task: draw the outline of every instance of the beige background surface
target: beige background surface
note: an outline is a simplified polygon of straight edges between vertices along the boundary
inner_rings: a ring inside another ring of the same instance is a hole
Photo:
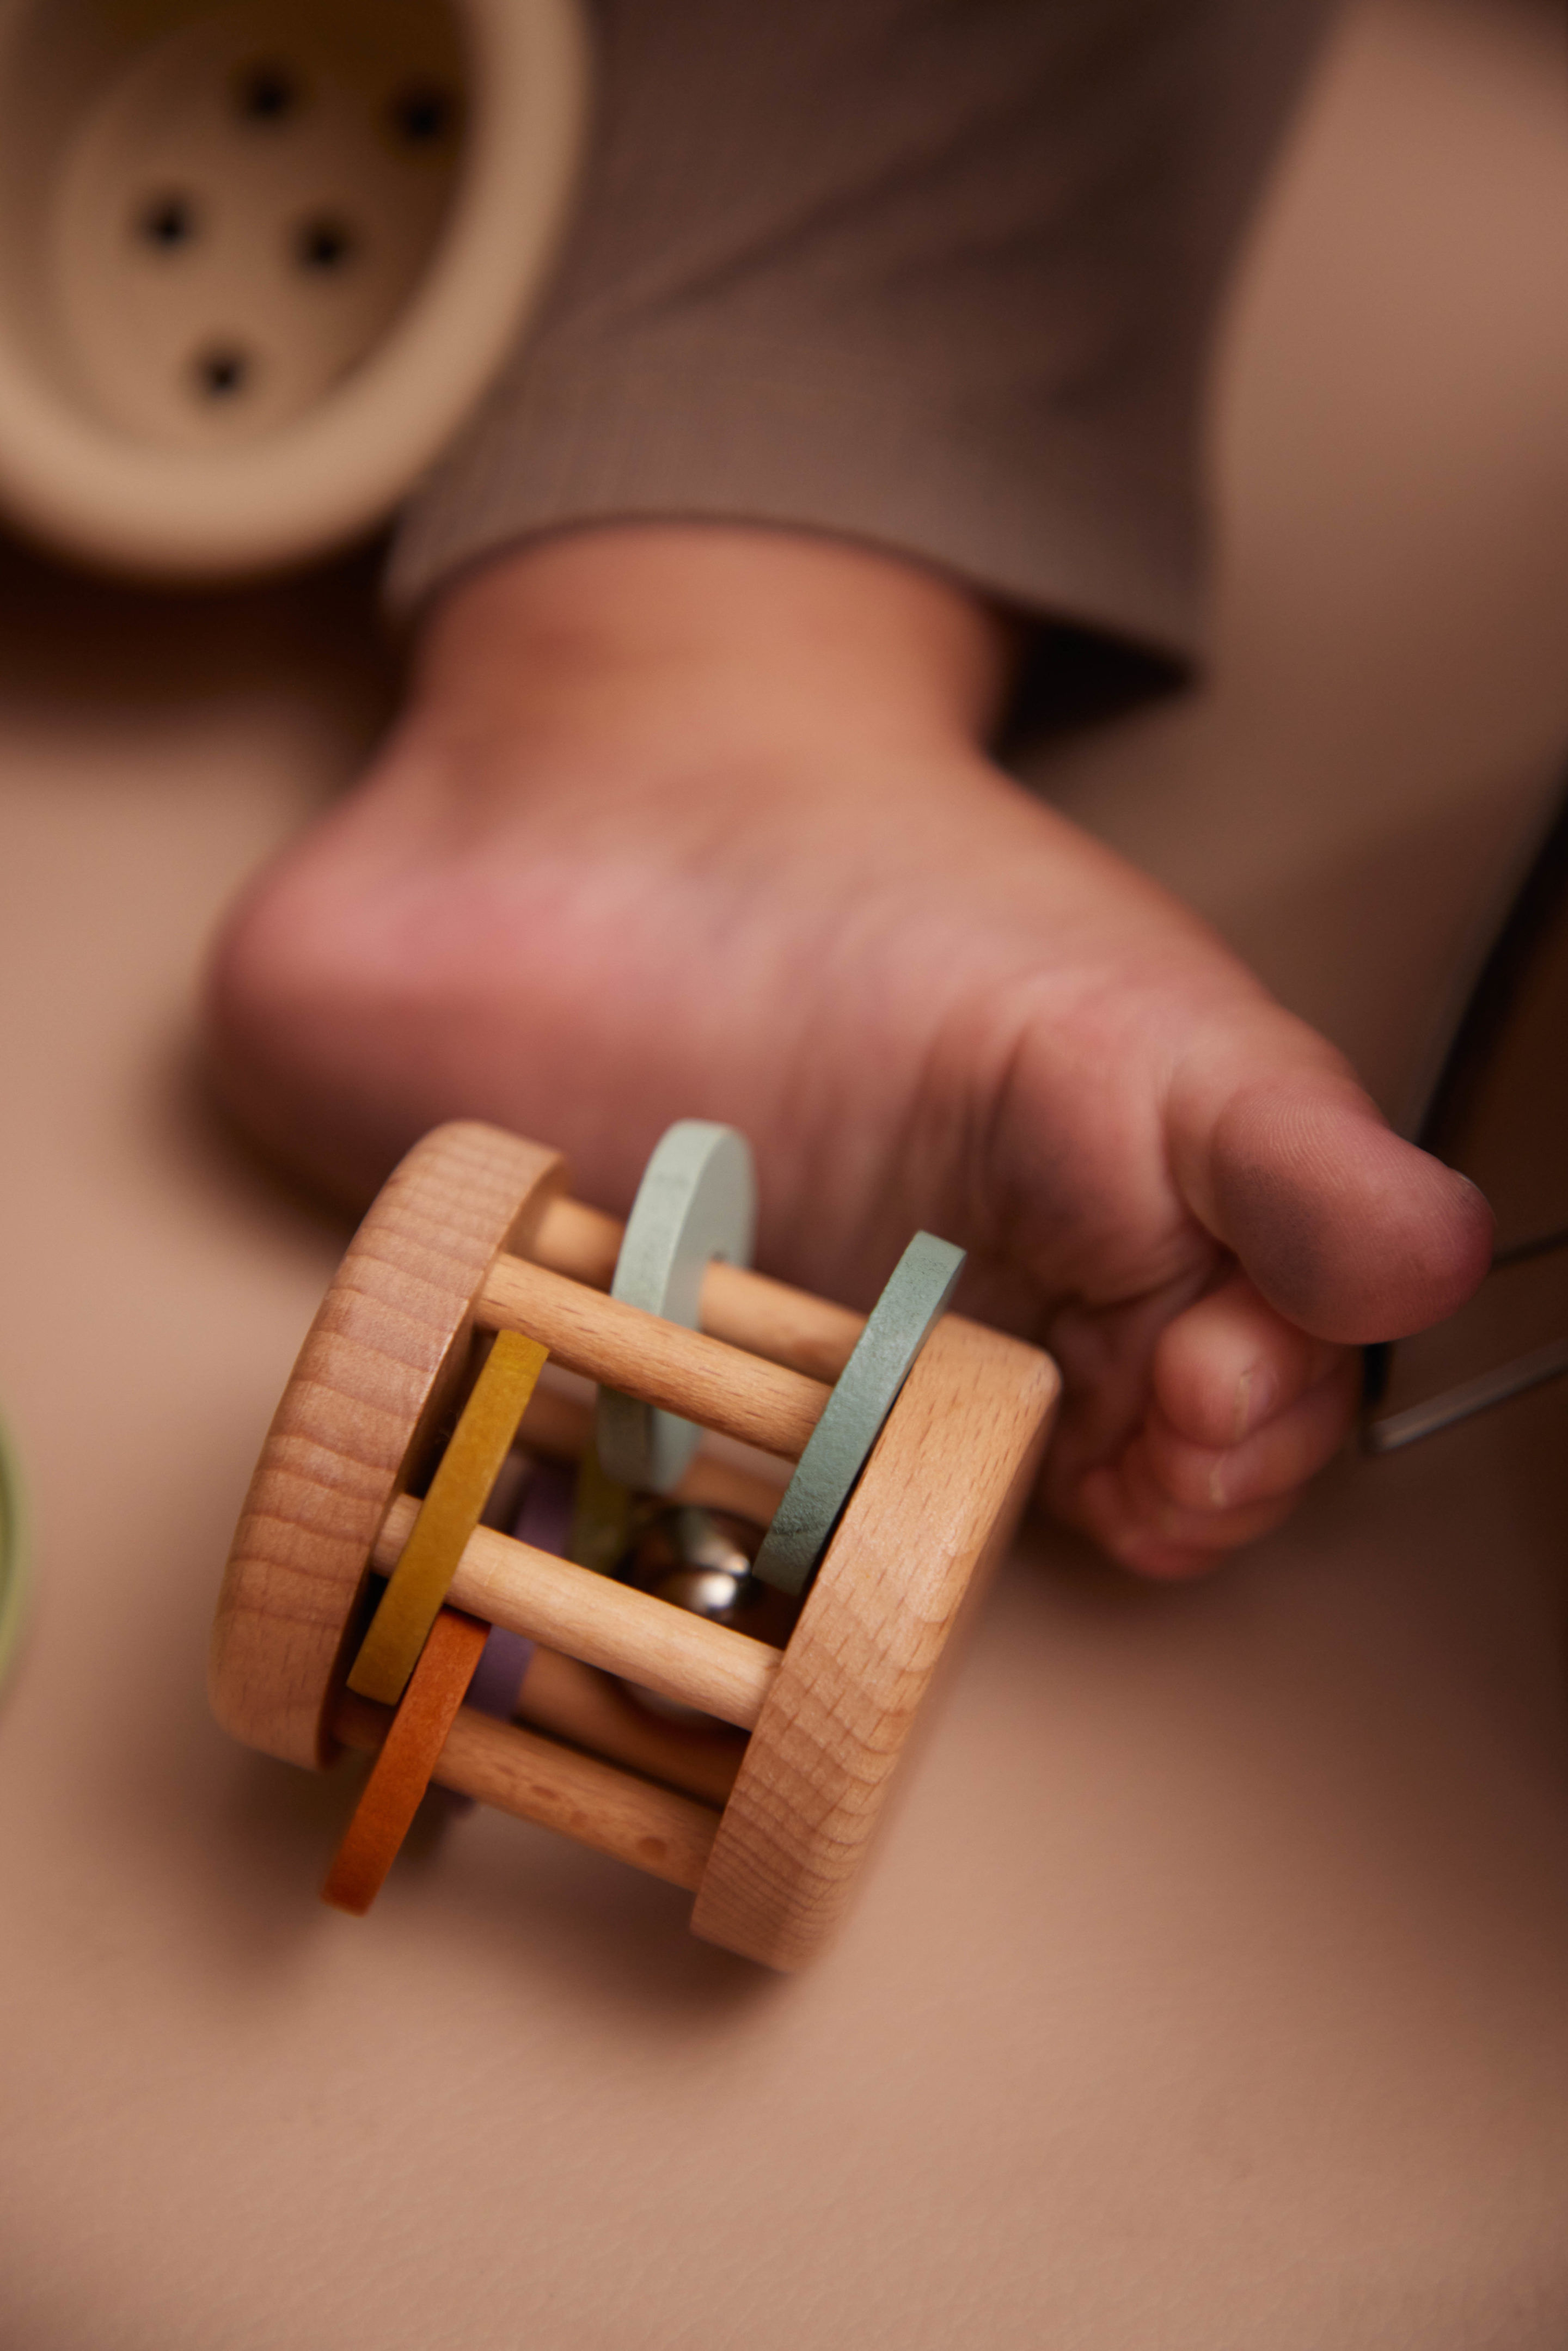
[[[470,1818],[405,1862],[363,1925],[314,1904],[344,1792],[229,1748],[205,1719],[201,1668],[214,1582],[251,1458],[339,1238],[255,1173],[204,1119],[188,1077],[192,973],[225,893],[352,768],[385,701],[362,571],[206,605],[81,587],[13,552],[0,557],[1,1388],[30,1469],[42,1541],[33,1637],[0,1719],[0,2333],[7,2351],[711,2350],[715,2346],[1177,2351],[1529,2351],[1568,2335],[1568,1757],[1563,1705],[1564,1396],[1549,1392],[1424,1453],[1331,1474],[1296,1526],[1205,1589],[1138,1590],[1055,1539],[1034,1537],[998,1585],[844,1944],[808,1980],[779,1983],[685,1939],[677,1896],[513,1823]],[[1400,1102],[1568,747],[1568,121],[1560,10],[1519,0],[1364,0],[1330,55],[1239,299],[1220,409],[1228,539],[1221,663],[1210,695],[1063,751],[1051,778],[1067,802],[1196,893]]]

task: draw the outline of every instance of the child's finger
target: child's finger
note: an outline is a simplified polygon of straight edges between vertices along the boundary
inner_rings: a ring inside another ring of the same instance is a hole
[[[1238,1444],[1225,1448],[1196,1445],[1172,1426],[1157,1405],[1150,1411],[1141,1442],[1144,1460],[1157,1488],[1180,1506],[1208,1513],[1225,1512],[1293,1493],[1337,1452],[1354,1419],[1357,1392],[1354,1360],[1340,1354],[1327,1375]]]
[[[1225,1512],[1193,1510],[1171,1499],[1155,1482],[1134,1445],[1119,1465],[1089,1472],[1080,1485],[1076,1520],[1093,1539],[1124,1565],[1145,1574],[1172,1578],[1202,1574],[1218,1565],[1227,1552],[1270,1531],[1290,1515],[1294,1494]]]
[[[1154,1388],[1161,1414],[1173,1430],[1196,1445],[1221,1451],[1230,1449],[1296,1402],[1347,1358],[1345,1349],[1304,1333],[1271,1308],[1240,1270],[1175,1318],[1161,1335],[1154,1354]]]
[[[1169,1147],[1181,1195],[1200,1223],[1251,1271],[1259,1289],[1291,1322],[1343,1343],[1360,1344],[1410,1335],[1444,1319],[1473,1293],[1490,1263],[1493,1217],[1481,1195],[1462,1176],[1393,1133],[1343,1064],[1294,1018],[1271,1006],[1208,1031],[1184,1061],[1170,1098]]]

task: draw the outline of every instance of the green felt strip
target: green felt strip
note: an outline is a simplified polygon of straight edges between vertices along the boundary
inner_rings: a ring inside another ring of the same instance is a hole
[[[754,1563],[754,1573],[780,1591],[798,1595],[805,1591],[915,1360],[950,1299],[966,1258],[962,1249],[922,1231],[912,1239],[884,1289],[806,1447]]]
[[[701,1287],[709,1262],[716,1258],[742,1267],[750,1263],[756,1217],[756,1190],[750,1147],[736,1130],[709,1122],[685,1119],[667,1129],[648,1162],[626,1227],[612,1287],[612,1296],[689,1329],[697,1329]],[[665,1494],[677,1484],[695,1451],[702,1432],[694,1423],[610,1390],[601,1389],[596,1423],[597,1452],[605,1476],[630,1489]]]

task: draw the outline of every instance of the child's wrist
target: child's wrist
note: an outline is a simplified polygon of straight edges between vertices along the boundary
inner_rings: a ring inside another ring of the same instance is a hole
[[[633,524],[581,529],[526,544],[453,585],[431,612],[420,651],[422,692],[449,705],[455,693],[476,716],[489,705],[514,724],[523,705],[539,723],[570,723],[574,709],[591,706],[597,731],[614,728],[622,704],[627,723],[643,735],[661,704],[674,723],[727,731],[820,735],[824,727],[929,741],[981,741],[991,730],[1008,687],[1013,632],[980,599],[924,566],[824,538],[751,527]]]

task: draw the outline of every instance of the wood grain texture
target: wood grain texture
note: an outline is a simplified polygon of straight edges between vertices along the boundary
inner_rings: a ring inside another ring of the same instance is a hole
[[[838,1379],[863,1329],[866,1317],[852,1310],[817,1297],[751,1270],[715,1260],[705,1277],[699,1309],[701,1329],[728,1343],[831,1385]]]
[[[479,1527],[465,1547],[450,1593],[455,1608],[540,1641],[550,1653],[535,1700],[559,1731],[607,1742],[644,1771],[679,1779],[661,1726],[612,1723],[624,1700],[597,1676],[615,1673],[752,1731],[721,1819],[706,1803],[465,1708],[451,1722],[434,1776],[697,1892],[695,1931],[775,1968],[801,1965],[836,1927],[900,1752],[966,1593],[1009,1534],[1030,1485],[1058,1388],[1049,1359],[1020,1343],[947,1316],[919,1356],[844,1515],[785,1653]],[[585,1270],[608,1274],[614,1220],[554,1207],[566,1174],[557,1155],[495,1130],[464,1123],[428,1135],[394,1173],[361,1228],[308,1338],[253,1479],[214,1625],[211,1683],[218,1719],[246,1742],[307,1765],[327,1761],[337,1734],[373,1749],[386,1737],[391,1713],[341,1689],[342,1652],[372,1558],[393,1564],[418,1511],[405,1481],[465,1376],[475,1325],[523,1331],[570,1366],[785,1459],[797,1458],[817,1418],[863,1319],[725,1266],[711,1269],[703,1306],[727,1336],[686,1332],[526,1261],[546,1224]],[[717,1505],[763,1516],[774,1499],[766,1480],[699,1458],[686,1484]],[[586,1413],[562,1399],[537,1399],[523,1433],[575,1452]],[[733,1750],[684,1782],[716,1797],[733,1768]]]
[[[718,1813],[695,1801],[468,1708],[461,1709],[453,1724],[432,1776],[457,1793],[553,1829],[675,1886],[694,1891],[700,1883],[718,1823]],[[345,1693],[337,1703],[332,1722],[343,1743],[372,1752],[379,1747],[392,1719],[388,1709]]]
[[[551,1202],[535,1228],[527,1254],[530,1260],[558,1273],[607,1292],[612,1281],[625,1228],[619,1219],[574,1198],[563,1195]]]
[[[784,1458],[799,1459],[831,1393],[826,1384],[669,1322],[513,1256],[502,1256],[490,1270],[477,1307],[478,1321],[486,1327],[513,1329],[537,1339],[567,1368]]]
[[[766,1527],[788,1480],[789,1466],[781,1462],[770,1477],[722,1455],[701,1447],[668,1500],[727,1511]],[[593,1432],[592,1405],[541,1384],[525,1413],[518,1436],[528,1448],[560,1461],[580,1460]]]
[[[1061,1384],[1050,1358],[1019,1342],[950,1315],[938,1323],[911,1372],[823,1561],[748,1745],[694,1910],[694,1932],[773,1968],[794,1969],[816,1955],[838,1925],[899,1757],[967,1593],[1008,1541],[1030,1491]]]
[[[559,1652],[538,1649],[524,1678],[517,1709],[517,1719],[613,1762],[619,1762],[713,1805],[722,1806],[731,1791],[745,1750],[736,1734],[663,1719],[643,1709],[611,1677]]]
[[[363,1915],[374,1901],[412,1824],[484,1650],[488,1627],[469,1616],[444,1608],[437,1614],[384,1737],[321,1890],[324,1902],[353,1915]]]
[[[449,1588],[451,1605],[641,1684],[744,1729],[759,1717],[783,1653],[770,1646],[485,1527],[478,1527],[466,1543]],[[418,1504],[404,1495],[392,1503],[376,1542],[373,1560],[382,1572],[391,1572],[415,1522]]]
[[[360,1228],[309,1332],[265,1444],[228,1562],[213,1635],[208,1687],[217,1719],[238,1739],[286,1760],[316,1766],[329,1759],[332,1742],[324,1719],[347,1632],[385,1513],[465,1367],[475,1301],[497,1252],[520,1238],[567,1172],[559,1155],[486,1126],[465,1123],[438,1128],[414,1147],[389,1179]]]
[[[864,1316],[747,1269],[716,1260],[709,1266],[701,1292],[699,1324],[704,1332],[745,1351],[830,1384],[838,1378],[863,1327]],[[538,1265],[606,1291],[613,1278],[624,1228],[616,1219],[573,1199],[559,1198],[548,1204],[526,1252]]]

